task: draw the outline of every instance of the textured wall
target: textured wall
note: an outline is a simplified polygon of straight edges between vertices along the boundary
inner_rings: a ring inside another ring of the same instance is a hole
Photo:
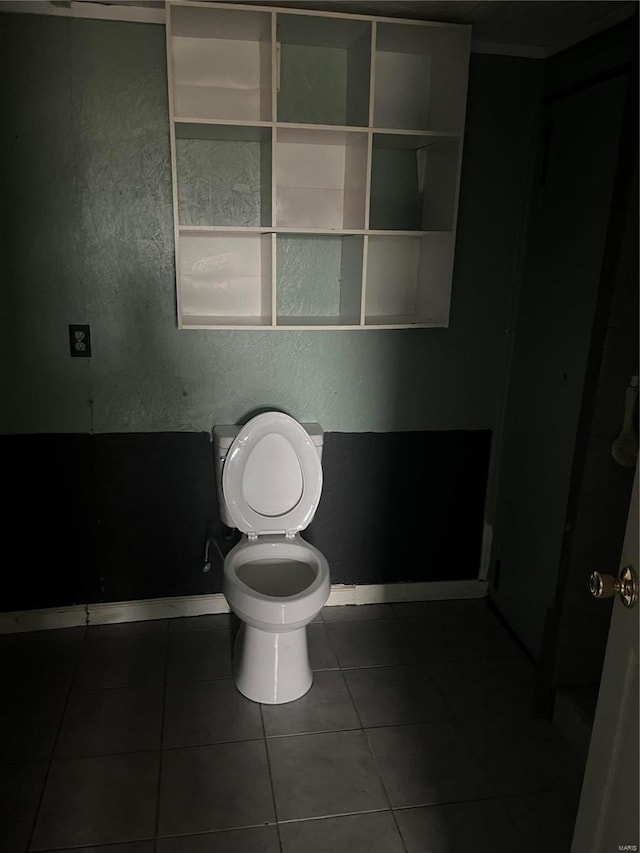
[[[164,30],[161,26],[23,15],[0,16],[2,198],[4,202],[2,316],[4,432],[48,432],[209,431],[214,424],[236,421],[257,406],[274,406],[333,431],[492,429],[501,377],[505,318],[523,215],[522,201],[532,121],[543,69],[537,61],[485,56],[472,58],[451,327],[447,330],[298,332],[177,331],[176,320]],[[68,358],[67,323],[92,325],[93,359]]]
[[[261,142],[220,140],[214,142],[201,139],[177,139],[177,168],[179,180],[179,199],[180,221],[182,225],[214,225],[257,226],[271,223],[271,193],[263,193],[261,175]]]

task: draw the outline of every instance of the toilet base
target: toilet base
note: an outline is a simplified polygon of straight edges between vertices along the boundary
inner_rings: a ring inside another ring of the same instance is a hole
[[[265,704],[280,704],[293,701],[306,694],[312,685],[313,677],[309,662],[306,627],[282,633],[267,632],[243,623],[236,638],[233,659],[233,674],[236,687],[244,696],[253,701]]]

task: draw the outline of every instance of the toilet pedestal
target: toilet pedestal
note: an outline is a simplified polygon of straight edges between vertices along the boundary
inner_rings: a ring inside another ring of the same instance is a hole
[[[306,627],[283,633],[267,632],[244,623],[236,637],[233,660],[234,679],[237,689],[250,700],[265,704],[282,704],[299,698],[310,690],[313,678],[309,662]]]

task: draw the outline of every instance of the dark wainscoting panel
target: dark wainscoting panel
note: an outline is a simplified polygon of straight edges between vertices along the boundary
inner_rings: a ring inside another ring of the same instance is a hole
[[[221,590],[221,574],[202,573],[207,536],[218,513],[213,467],[212,445],[207,433],[139,433],[95,436],[98,528],[99,534],[96,563],[101,585],[100,601],[112,601],[211,593]]]
[[[95,482],[93,462],[93,439],[88,435],[44,435],[0,436],[2,465],[3,531],[2,585],[0,589],[0,611],[17,610],[78,604],[99,600],[99,589],[94,558],[94,528]]]
[[[443,431],[436,432],[354,433],[326,433],[323,456],[324,488],[320,507],[305,537],[324,553],[329,561],[333,583],[371,583],[465,579],[478,577],[491,431]]]
[[[206,540],[213,535],[225,554],[238,538],[220,522],[214,476],[212,444],[207,433],[146,433],[142,434],[2,436],[7,535],[0,609],[6,611],[87,603],[221,592],[222,561],[215,546],[209,547],[210,571],[204,572]],[[491,437],[489,430],[392,433],[326,433],[323,461],[324,489],[320,507],[305,537],[328,556],[333,583],[372,583],[475,578],[479,565],[485,492]]]

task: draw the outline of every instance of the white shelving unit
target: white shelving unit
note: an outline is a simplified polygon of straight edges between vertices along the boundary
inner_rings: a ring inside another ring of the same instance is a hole
[[[465,113],[470,27],[312,11],[167,0],[167,44],[179,328],[201,329],[355,329],[437,327],[448,326]]]

